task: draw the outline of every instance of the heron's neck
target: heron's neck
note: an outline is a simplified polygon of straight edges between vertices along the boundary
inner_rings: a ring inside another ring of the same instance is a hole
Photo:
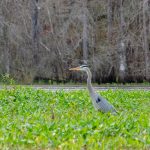
[[[90,93],[93,93],[94,91],[94,90],[91,83],[92,75],[90,70],[88,68],[86,71],[88,76],[87,81],[87,86]]]

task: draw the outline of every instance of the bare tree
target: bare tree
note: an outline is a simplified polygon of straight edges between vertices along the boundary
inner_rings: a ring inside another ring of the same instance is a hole
[[[87,26],[87,16],[86,12],[87,8],[87,0],[84,0],[83,3],[83,59],[86,63],[87,62],[88,56],[88,43],[87,34],[88,34],[87,31],[88,33]]]
[[[145,76],[148,81],[150,78],[149,69],[150,71],[149,67],[150,69],[149,51],[150,47],[149,46],[148,37],[150,33],[149,30],[149,26],[150,22],[149,21],[150,19],[148,13],[149,13],[148,10],[148,4],[149,0],[143,0],[143,40],[144,38],[143,43],[143,48],[145,52],[144,51],[145,55]]]
[[[119,0],[120,8],[120,29],[119,33],[120,31],[119,38],[119,48],[118,46],[119,50],[119,77],[120,81],[124,81],[126,74],[127,69],[126,58],[126,51],[125,36],[125,24],[124,15],[123,0]]]
[[[107,16],[108,20],[107,18],[108,22],[108,30],[107,34],[108,40],[108,44],[110,52],[112,51],[112,47],[111,49],[112,45],[112,34],[113,30],[112,32],[113,28],[112,30],[113,22],[113,18],[112,5],[112,0],[108,0],[107,3]]]
[[[9,37],[9,24],[5,23],[4,22],[6,22],[6,18],[7,18],[9,13],[7,9],[7,8],[7,4],[4,2],[3,2],[6,6],[6,7],[3,7],[2,10],[2,14],[4,18],[2,28],[3,32],[2,35],[3,33],[3,39],[2,39],[4,48],[3,52],[4,51],[5,68],[5,70],[7,74],[10,74],[10,55],[9,40],[10,42]]]
[[[39,63],[39,57],[38,59],[39,53],[39,31],[40,33],[39,28],[39,9],[38,4],[39,0],[31,0],[31,10],[32,26],[32,35],[33,51],[33,61],[36,61],[34,62],[35,64],[33,65],[37,66],[38,61]]]
[[[107,0],[107,23],[108,21],[107,25],[108,23],[107,31],[107,35],[108,47],[108,51],[109,57],[111,61],[110,64],[111,64],[110,67],[108,74],[108,76],[110,75],[114,67],[113,54],[114,54],[113,45],[113,0]]]
[[[5,65],[6,73],[9,74],[10,74],[10,52],[8,44],[9,46],[9,39],[8,34],[9,30],[8,32],[9,29],[7,25],[4,25],[3,30],[4,45],[5,50],[4,48],[5,57],[4,55],[5,59]]]

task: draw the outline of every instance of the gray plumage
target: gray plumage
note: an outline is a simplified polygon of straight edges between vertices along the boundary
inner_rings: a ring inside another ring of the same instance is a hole
[[[88,76],[87,81],[87,87],[91,97],[92,101],[93,104],[95,109],[104,113],[108,112],[115,113],[116,113],[116,111],[113,105],[112,105],[105,99],[101,96],[99,95],[95,92],[93,87],[92,86],[91,81],[92,75],[90,70],[87,65],[82,65],[82,66],[74,68],[69,69],[72,70],[79,70],[84,71],[86,72]]]

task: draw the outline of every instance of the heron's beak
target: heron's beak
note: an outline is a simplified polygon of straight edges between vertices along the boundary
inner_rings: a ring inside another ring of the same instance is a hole
[[[77,67],[73,68],[68,69],[70,70],[77,71],[81,70],[80,67]]]

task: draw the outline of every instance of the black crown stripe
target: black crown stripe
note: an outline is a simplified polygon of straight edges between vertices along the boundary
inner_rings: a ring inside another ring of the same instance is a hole
[[[81,65],[81,67],[88,67],[88,65]]]

